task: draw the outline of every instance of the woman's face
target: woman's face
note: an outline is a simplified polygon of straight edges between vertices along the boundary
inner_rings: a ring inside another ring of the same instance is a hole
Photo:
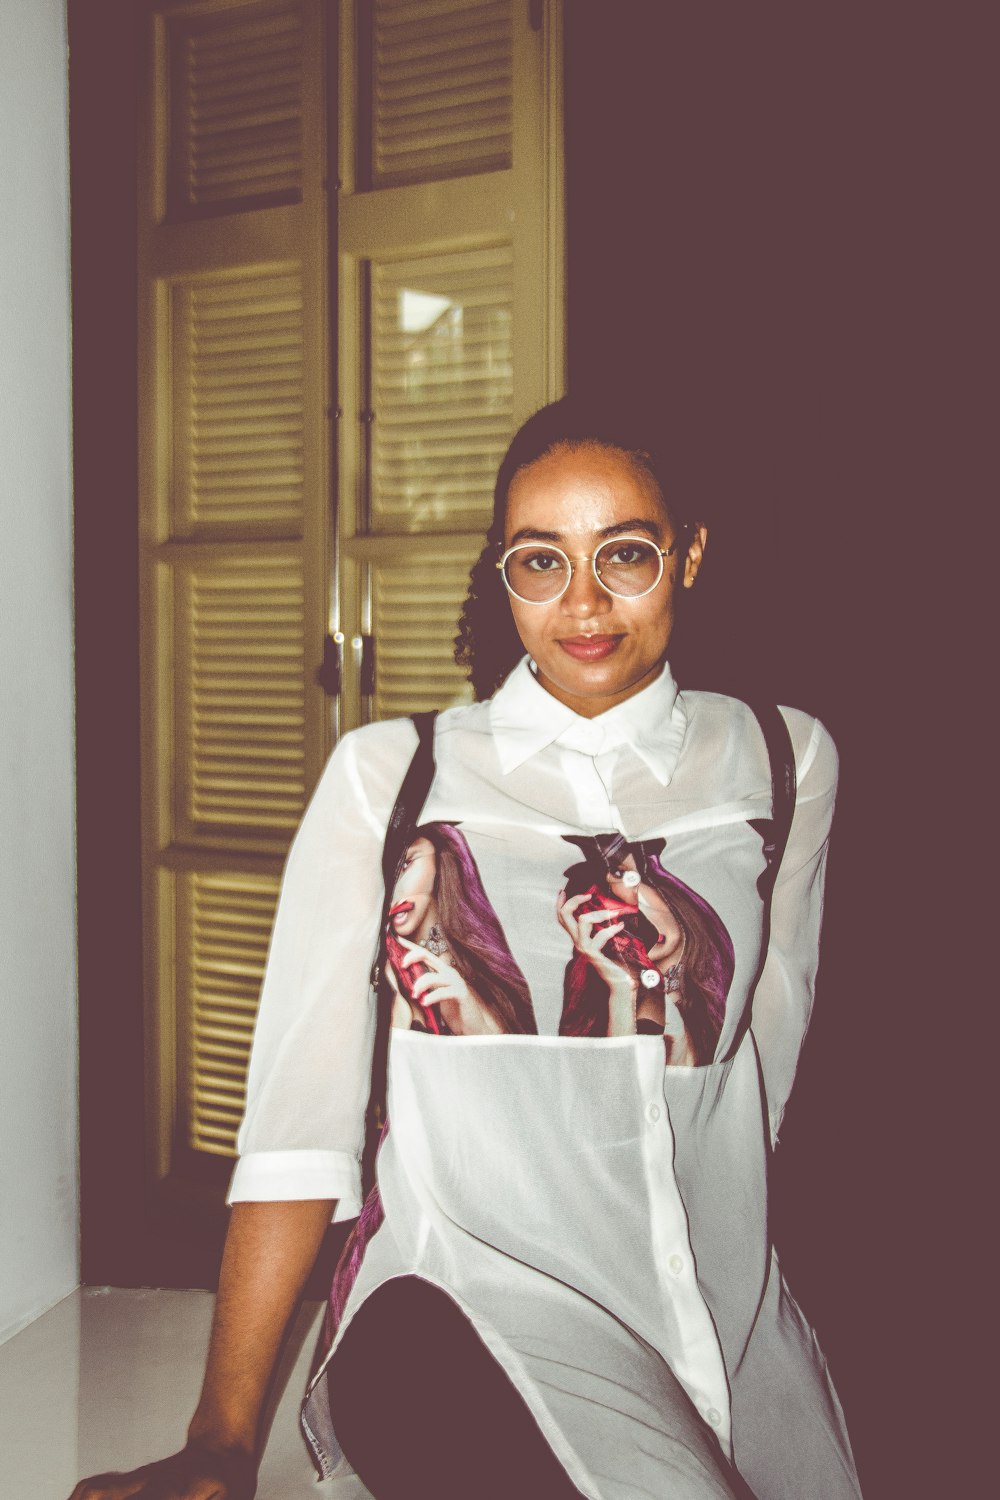
[[[694,584],[707,535],[704,526],[692,530],[688,548],[664,559],[664,574],[652,592],[635,599],[616,598],[601,586],[587,560],[601,543],[617,535],[647,536],[664,549],[675,541],[675,530],[654,480],[621,450],[590,443],[579,447],[560,446],[517,473],[509,489],[504,548],[520,542],[541,541],[557,544],[576,563],[570,585],[562,597],[547,603],[526,603],[512,597],[510,603],[521,642],[536,664],[540,682],[551,694],[584,717],[594,717],[639,691],[656,677],[672,633],[677,590]]]
[[[436,851],[430,840],[421,835],[408,847],[402,870],[396,881],[389,921],[395,935],[414,939],[433,923],[435,915],[434,889],[436,877]]]
[[[677,961],[683,951],[683,932],[671,908],[657,890],[646,882],[634,883],[635,861],[633,855],[628,855],[619,868],[609,874],[607,882],[609,893],[622,903],[636,906],[657,930],[657,941],[647,948],[651,961],[659,966],[669,965]]]

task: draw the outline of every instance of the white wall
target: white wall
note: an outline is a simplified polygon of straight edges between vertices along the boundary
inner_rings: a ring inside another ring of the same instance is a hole
[[[0,0],[0,1216],[0,1339],[73,1290],[78,1280],[77,1221],[78,1212],[71,528],[69,253],[66,30],[63,0]]]

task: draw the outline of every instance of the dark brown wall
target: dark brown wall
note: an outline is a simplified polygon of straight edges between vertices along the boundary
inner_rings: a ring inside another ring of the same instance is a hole
[[[79,969],[81,1024],[82,1273],[85,1280],[129,1285],[142,1227],[143,1143],[139,800],[139,665],[138,661],[135,144],[135,50],[139,7],[124,0],[70,0],[69,18],[73,301]]]
[[[983,118],[988,82],[977,69],[983,46],[968,7],[745,5],[572,1],[567,8],[570,388],[628,382],[662,397],[663,423],[676,442],[678,503],[710,521],[708,557],[677,647],[676,668],[684,684],[775,698],[820,714],[837,739],[843,760],[817,1009],[776,1161],[775,1228],[789,1282],[819,1332],[847,1411],[867,1497],[933,1494],[933,1441],[913,1440],[934,1362],[927,1280],[927,1210],[954,1169],[941,1143],[927,1068],[947,1064],[955,1034],[940,1014],[955,943],[942,940],[942,889],[950,881],[931,808],[952,802],[941,759],[957,660],[943,649],[944,587],[963,504],[981,508],[985,483],[960,432],[987,389],[975,383],[984,262],[976,263],[990,133]],[[960,1254],[942,1253],[939,1269],[962,1277]]]

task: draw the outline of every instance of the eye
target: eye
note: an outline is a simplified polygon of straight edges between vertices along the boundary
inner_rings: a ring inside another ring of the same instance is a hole
[[[545,551],[523,553],[521,564],[532,571],[542,573],[559,570],[562,561],[558,554]]]
[[[609,565],[626,567],[639,565],[649,560],[651,549],[644,543],[632,541],[625,541],[608,551],[606,560]]]

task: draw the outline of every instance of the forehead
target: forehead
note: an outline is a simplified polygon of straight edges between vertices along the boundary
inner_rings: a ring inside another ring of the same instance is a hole
[[[517,472],[509,489],[506,520],[507,535],[527,527],[568,536],[595,533],[626,521],[644,519],[662,526],[668,519],[666,506],[655,480],[644,467],[623,450],[596,444],[557,447]]]

